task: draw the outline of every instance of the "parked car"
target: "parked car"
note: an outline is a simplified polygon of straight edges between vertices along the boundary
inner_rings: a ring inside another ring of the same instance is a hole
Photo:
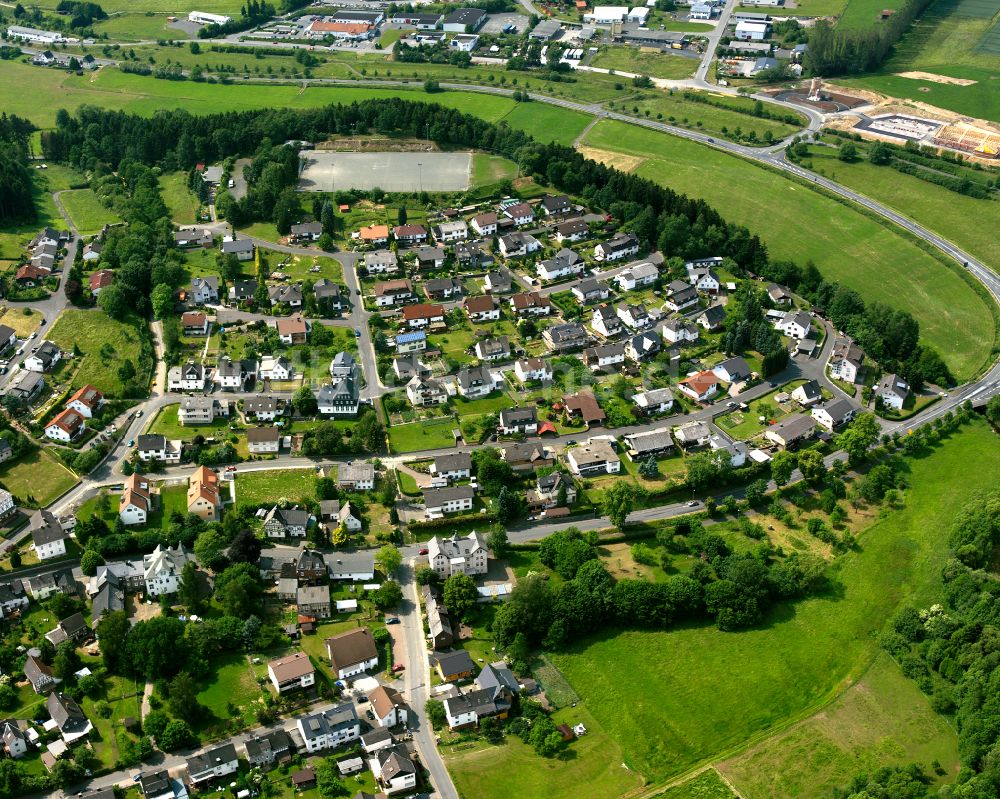
[[[425,547],[426,548],[423,548],[419,549],[418,554],[421,555],[425,555],[429,554],[429,549]]]
[[[405,666],[400,663],[393,665],[392,672],[397,673],[401,672],[405,670]]]
[[[390,617],[386,619],[385,624],[388,625],[400,624],[400,619],[396,617]]]

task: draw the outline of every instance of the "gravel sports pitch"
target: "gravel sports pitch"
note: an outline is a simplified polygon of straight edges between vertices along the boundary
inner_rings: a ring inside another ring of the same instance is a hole
[[[377,187],[389,192],[444,191],[461,191],[469,188],[472,160],[472,153],[445,153],[435,152],[413,153],[404,152],[354,153],[318,151],[302,154],[299,187],[300,191],[316,191],[329,192],[352,189],[369,190]]]

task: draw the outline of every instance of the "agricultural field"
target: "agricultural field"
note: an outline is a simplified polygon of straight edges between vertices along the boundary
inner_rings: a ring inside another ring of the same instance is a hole
[[[622,750],[624,764],[654,782],[675,775],[768,731],[777,731],[818,711],[865,675],[878,654],[876,635],[902,601],[924,602],[939,595],[940,568],[947,554],[947,541],[936,532],[950,524],[953,508],[975,495],[980,486],[970,476],[1000,470],[1000,444],[984,422],[976,421],[954,434],[929,455],[911,461],[904,507],[878,519],[859,535],[860,549],[840,557],[831,569],[834,591],[774,610],[764,626],[735,634],[694,626],[665,632],[607,631],[550,657],[592,714]],[[648,685],[660,686],[654,704],[643,700]],[[634,710],[627,715],[620,712],[626,706]]]
[[[92,189],[76,189],[62,192],[59,198],[74,225],[81,235],[85,236],[98,234],[105,224],[110,224],[121,222],[120,217],[101,203]]]
[[[27,339],[31,333],[38,329],[41,316],[38,312],[28,307],[9,307],[0,312],[0,323],[13,329],[18,338]]]
[[[259,471],[239,473],[234,483],[237,504],[257,505],[276,502],[283,498],[292,501],[305,497],[314,498],[314,472],[308,468],[303,469],[288,469],[268,471]]]
[[[517,103],[500,121],[506,122],[510,127],[522,130],[542,142],[554,141],[559,144],[571,145],[592,119],[588,116],[576,111],[568,110],[537,102]]]
[[[884,10],[897,11],[903,4],[904,0],[848,0],[847,4],[837,23],[837,28],[867,29],[882,24],[880,20],[880,13]]]
[[[505,158],[477,152],[473,154],[472,175],[472,186],[488,185],[505,180],[513,180],[517,175],[517,165]]]
[[[839,16],[847,6],[850,0],[796,0],[793,6],[787,3],[783,6],[767,8],[766,13],[774,17],[783,16],[811,17],[816,16]],[[756,13],[760,13],[760,6],[737,6],[736,11]]]
[[[733,799],[734,794],[723,781],[718,772],[713,769],[707,769],[691,779],[657,795],[656,799]]]
[[[99,34],[106,34],[110,40],[123,42],[140,41],[147,41],[151,39],[166,40],[177,40],[191,38],[187,32],[179,28],[171,27],[167,19],[168,14],[147,12],[145,13],[119,13],[112,15],[106,20],[94,24],[94,30]]]
[[[1000,244],[990,231],[1000,220],[1000,202],[972,198],[887,167],[873,165],[863,159],[849,164],[836,158],[836,151],[825,147],[811,147],[809,156],[814,170],[893,208],[919,223],[932,229],[986,264],[1000,264]],[[982,224],[969,224],[970,219],[980,220]]]
[[[37,450],[0,466],[0,484],[12,494],[23,502],[33,497],[35,506],[45,506],[76,484],[79,480],[70,470],[45,450]]]
[[[589,64],[594,67],[664,79],[682,79],[690,77],[698,66],[698,60],[684,56],[667,54],[659,52],[645,52],[639,48],[622,46],[604,48]]]
[[[148,339],[149,333],[145,321],[122,322],[110,319],[102,310],[87,311],[68,309],[61,314],[49,331],[48,338],[69,353],[76,345],[82,353],[81,357],[70,362],[77,370],[72,382],[73,387],[92,384],[110,397],[120,397],[124,386],[118,371],[125,360],[130,360],[143,380],[149,379],[152,375],[142,374],[142,368],[149,370],[151,364],[142,362],[142,339]]]
[[[957,733],[943,717],[933,711],[927,697],[886,653],[878,657],[865,675],[822,712],[717,766],[745,799],[792,799],[803,796],[825,796],[848,782],[856,773],[875,770],[884,765],[920,764],[927,774],[934,775],[933,761],[939,763],[947,776],[954,776],[959,766]]]
[[[589,131],[583,143],[598,150],[615,151],[646,158],[635,172],[674,189],[711,202],[728,220],[746,225],[761,235],[773,257],[791,259],[799,263],[812,259],[824,276],[857,290],[868,301],[878,301],[909,311],[919,321],[923,340],[938,350],[959,380],[971,377],[988,359],[996,334],[987,302],[955,272],[892,229],[828,197],[751,163],[682,139],[667,137],[618,122],[603,120]],[[760,214],[760,197],[768,197],[767,214]]]

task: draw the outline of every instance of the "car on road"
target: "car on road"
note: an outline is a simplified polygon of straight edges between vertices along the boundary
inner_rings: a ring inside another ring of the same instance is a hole
[[[396,617],[390,617],[386,619],[385,624],[388,625],[400,624],[400,619]]]
[[[392,671],[393,673],[397,673],[401,672],[405,670],[405,666],[401,663],[398,663],[393,666]]]
[[[0,374],[5,374],[9,371],[7,366],[0,366]]]
[[[40,321],[40,326],[44,326],[46,323],[46,319],[44,318],[43,317]]]
[[[419,555],[425,555],[429,554],[429,549],[427,548],[420,548],[418,552]]]
[[[138,418],[143,416],[144,415],[144,411],[143,410],[139,410],[136,414],[137,419]]]
[[[374,721],[375,720],[375,716],[373,711],[369,709],[366,713],[366,717],[370,720]]]
[[[30,338],[33,339],[37,338],[37,331],[36,331],[31,334]]]
[[[225,468],[225,472],[234,472],[238,469],[236,465],[230,465]]]
[[[143,776],[143,772],[140,772],[133,776],[133,781],[135,782],[139,782]]]
[[[355,336],[358,338],[362,337],[361,336],[361,332],[360,328],[355,328]]]
[[[735,407],[737,403],[734,401],[729,401],[728,403],[727,401],[726,407]]]
[[[696,500],[692,500],[686,503],[687,508],[688,507],[695,507],[700,503]]]
[[[136,444],[135,443],[134,439],[129,439],[128,443],[127,441],[127,445],[128,447],[132,447]]]

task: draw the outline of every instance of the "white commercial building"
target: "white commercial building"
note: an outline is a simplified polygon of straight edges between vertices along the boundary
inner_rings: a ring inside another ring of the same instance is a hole
[[[194,23],[208,25],[213,24],[224,25],[230,22],[232,18],[228,16],[196,11],[191,11],[188,16],[189,21]]]
[[[769,23],[759,22],[741,21],[736,25],[735,32],[735,38],[741,41],[762,41],[767,39],[770,29]]]
[[[9,39],[13,39],[47,45],[55,44],[67,41],[65,37],[59,32],[48,31],[25,27],[12,25],[7,28],[6,37]]]

